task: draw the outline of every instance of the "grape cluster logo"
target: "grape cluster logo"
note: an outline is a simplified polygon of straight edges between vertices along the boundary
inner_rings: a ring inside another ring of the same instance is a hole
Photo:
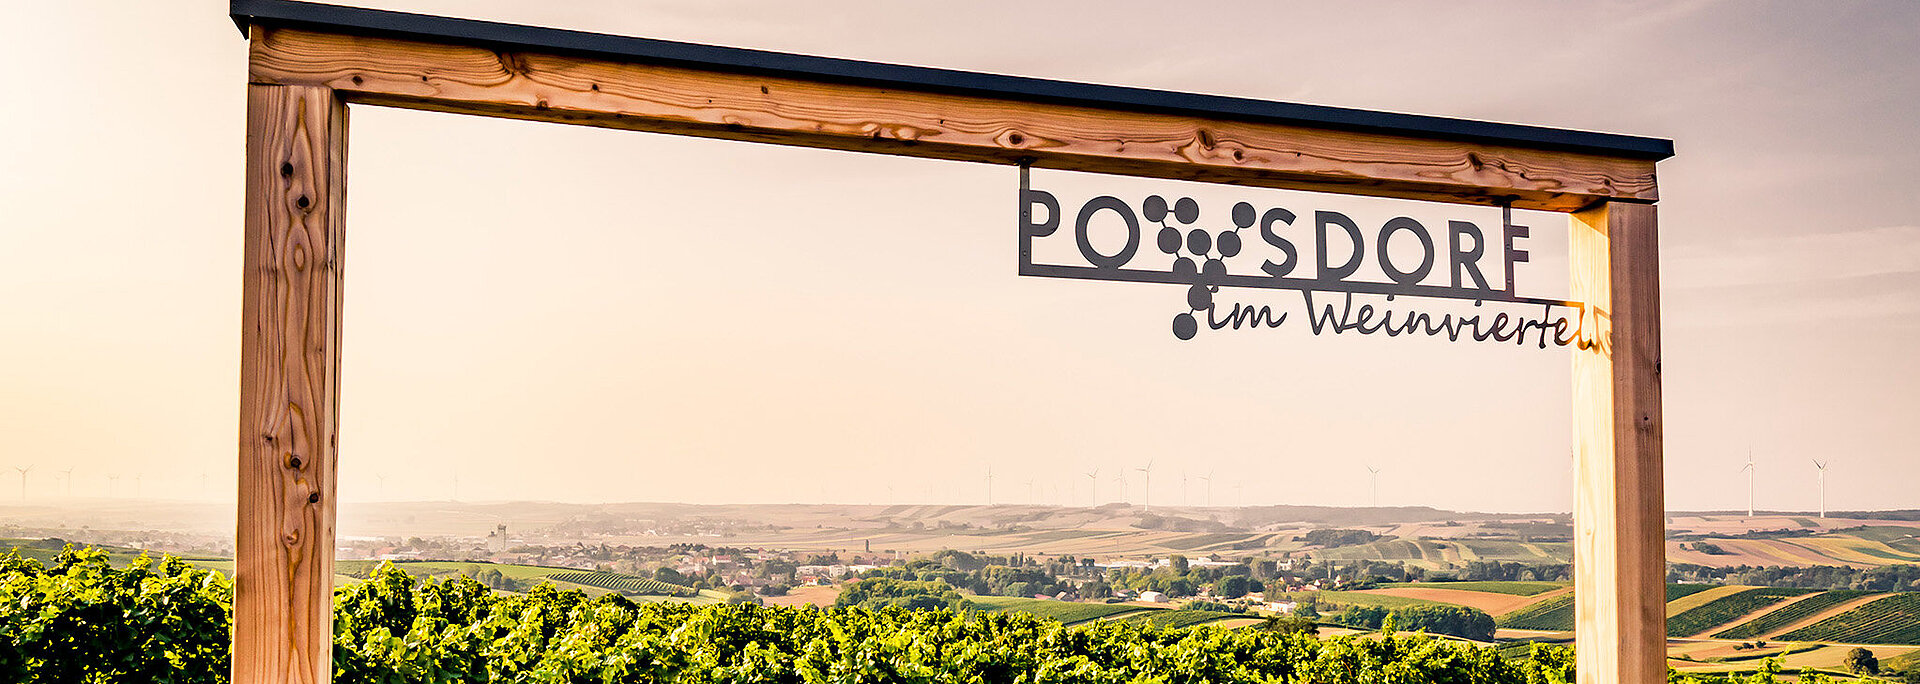
[[[1137,206],[1112,195],[1096,195],[1069,213],[1053,193],[1031,188],[1028,170],[1022,167],[1019,195],[1020,275],[1167,284],[1185,287],[1185,309],[1171,317],[1172,334],[1180,340],[1193,340],[1203,330],[1281,328],[1289,319],[1288,311],[1221,300],[1226,288],[1298,290],[1308,327],[1313,334],[1421,335],[1467,341],[1609,350],[1610,322],[1605,311],[1585,303],[1520,295],[1515,285],[1515,265],[1530,261],[1523,242],[1530,237],[1530,228],[1513,224],[1508,211],[1493,238],[1474,221],[1450,220],[1438,231],[1409,216],[1387,219],[1370,235],[1352,218],[1338,211],[1318,210],[1302,215],[1282,206],[1261,207],[1243,200],[1228,210],[1231,227],[1212,230],[1203,225],[1201,204],[1189,197],[1146,196]],[[1035,243],[1061,233],[1069,228],[1082,263],[1037,263],[1034,258]],[[1401,296],[1472,301],[1473,314],[1439,313],[1386,306]],[[1117,221],[1126,239],[1116,250],[1104,251],[1093,243],[1092,225]],[[1145,268],[1134,265],[1147,231],[1152,231],[1154,247],[1172,259],[1169,266]],[[1263,250],[1257,273],[1233,273],[1227,260],[1247,264]],[[1525,307],[1526,311],[1478,312],[1487,303]],[[1369,264],[1385,277],[1385,281],[1357,278]],[[1383,297],[1378,303],[1355,297]]]

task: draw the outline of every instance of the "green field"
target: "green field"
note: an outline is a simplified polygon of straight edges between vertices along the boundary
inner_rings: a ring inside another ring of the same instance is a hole
[[[1665,598],[1668,603],[1677,599],[1714,588],[1720,585],[1702,584],[1666,584]]]
[[[1535,630],[1570,631],[1574,628],[1574,597],[1570,594],[1548,599],[1513,612],[1496,617],[1496,623],[1500,628]]]
[[[968,600],[984,612],[1021,612],[1056,620],[1070,625],[1123,614],[1157,609],[1125,604],[1081,603],[1018,597],[980,596],[969,596]]]
[[[1667,635],[1675,637],[1692,636],[1793,597],[1809,593],[1814,590],[1789,588],[1754,588],[1718,598],[1696,607],[1670,616],[1667,621]]]
[[[1866,595],[1871,592],[1845,590],[1823,592],[1777,609],[1729,629],[1714,634],[1714,638],[1731,639],[1748,639],[1758,637],[1846,602]]]
[[[1381,588],[1405,587],[1410,588],[1446,589],[1494,593],[1521,596],[1532,596],[1571,586],[1566,583],[1543,582],[1495,581],[1463,581],[1456,582],[1388,583],[1376,585]]]
[[[1352,591],[1320,591],[1312,594],[1324,604],[1339,606],[1377,606],[1390,609],[1401,607],[1421,605],[1440,605],[1441,602],[1423,599]]]
[[[1248,617],[1244,615],[1210,611],[1175,609],[1164,609],[1156,610],[1150,609],[1127,615],[1117,619],[1144,624],[1159,628],[1171,628],[1188,627],[1226,619]]]
[[[602,571],[570,571],[568,572],[557,572],[547,576],[551,580],[602,588],[619,592],[624,595],[637,594],[679,596],[689,596],[696,592],[690,587],[665,582],[655,579]]]
[[[1855,609],[1783,635],[1782,640],[1801,641],[1829,641],[1850,643],[1920,644],[1920,591],[1894,594],[1866,604]]]

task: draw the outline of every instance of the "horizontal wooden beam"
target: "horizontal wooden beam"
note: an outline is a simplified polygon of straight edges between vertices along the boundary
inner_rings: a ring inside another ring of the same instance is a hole
[[[251,82],[329,87],[348,102],[798,146],[989,163],[1030,163],[1036,167],[1339,193],[1575,212],[1605,201],[1653,203],[1658,197],[1652,160],[1165,113],[1027,101],[574,56],[256,25],[252,27]]]

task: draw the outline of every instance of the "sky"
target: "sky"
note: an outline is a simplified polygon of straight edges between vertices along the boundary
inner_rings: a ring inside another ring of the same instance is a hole
[[[1017,277],[1014,169],[355,106],[351,120],[340,483],[345,502],[406,499],[742,502],[983,503],[991,468],[994,501],[1369,505],[1368,466],[1379,468],[1378,503],[1490,511],[1570,510],[1569,351],[1310,333],[1297,322],[1273,331],[1209,331],[1182,343],[1167,328],[1186,295],[1176,286]],[[1744,509],[1749,451],[1760,508],[1810,510],[1818,504],[1812,460],[1831,460],[1827,497],[1835,509],[1920,508],[1920,464],[1908,435],[1920,408],[1920,366],[1909,342],[1920,319],[1920,6],[1909,2],[1213,3],[1170,18],[1159,3],[978,3],[967,13],[929,2],[551,2],[391,0],[370,7],[916,65],[1673,138],[1678,155],[1659,164],[1668,508]],[[245,48],[220,2],[9,2],[0,57],[17,66],[0,115],[0,505],[25,495],[232,500],[237,406]],[[1374,227],[1394,216],[1500,224],[1492,209],[1037,171],[1033,183],[1065,197],[1194,197],[1216,226],[1234,203],[1343,211]],[[1535,236],[1517,280],[1529,294],[1565,296],[1565,217],[1516,211]],[[1297,303],[1295,294],[1232,292],[1231,301]],[[1439,313],[1455,304],[1399,301]]]

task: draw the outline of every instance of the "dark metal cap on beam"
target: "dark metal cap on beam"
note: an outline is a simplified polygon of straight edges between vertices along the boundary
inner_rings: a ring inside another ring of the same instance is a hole
[[[1666,159],[1674,154],[1671,140],[1615,134],[1136,88],[872,62],[604,34],[285,0],[231,0],[230,15],[244,35],[251,25],[293,27],[320,31],[482,46],[500,50],[557,53],[641,63],[655,63],[710,70],[862,84],[910,90],[955,93],[1012,100],[1143,111],[1563,151],[1647,160]]]

